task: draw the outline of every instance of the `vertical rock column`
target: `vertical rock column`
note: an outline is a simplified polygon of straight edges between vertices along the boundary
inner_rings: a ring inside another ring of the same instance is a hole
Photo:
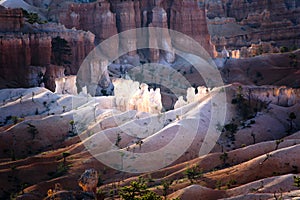
[[[206,18],[205,8],[199,5],[197,1],[191,0],[183,0],[179,1],[174,1],[171,8],[170,19],[170,28],[174,30],[178,31],[191,37],[195,40],[211,55],[213,55],[213,46],[211,43],[210,36],[208,30]]]
[[[156,33],[153,33],[153,31],[150,31],[150,44],[153,43],[159,47],[162,48],[166,49],[166,51],[162,51],[157,49],[150,49],[150,57],[151,61],[156,62],[159,60],[159,56],[160,52],[163,55],[167,62],[172,63],[175,59],[175,55],[174,51],[172,47],[171,40],[168,30],[168,20],[166,11],[161,7],[161,1],[156,0],[156,4],[154,8],[152,10],[152,22],[148,26],[153,27],[164,28],[160,31],[156,31]]]
[[[116,15],[116,23],[117,29],[119,33],[132,29],[134,29],[140,26],[140,17],[139,2],[135,1],[122,1],[116,0],[118,1],[111,1],[111,4],[112,10]],[[123,34],[124,38],[120,38],[119,48],[123,51],[128,52],[128,55],[132,56],[136,55],[136,50],[135,52],[137,39],[136,38],[136,34]]]
[[[53,15],[58,15],[58,22],[64,24],[67,28],[71,28],[75,27],[76,29],[81,30],[90,31],[95,34],[95,40],[97,44],[101,43],[110,37],[117,34],[116,18],[115,14],[111,12],[110,7],[110,3],[105,0],[102,1],[99,1],[91,3],[73,3],[67,6],[69,7],[63,9],[63,11],[58,13],[54,13]],[[115,57],[118,53],[119,44],[116,39],[115,42],[111,44],[106,48],[101,49],[102,53],[106,55],[108,59]]]

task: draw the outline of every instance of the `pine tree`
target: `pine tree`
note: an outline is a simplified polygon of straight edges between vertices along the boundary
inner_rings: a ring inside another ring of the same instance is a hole
[[[64,39],[58,36],[52,39],[52,52],[53,58],[52,63],[58,65],[70,64],[70,62],[68,58],[72,55],[70,46],[69,46],[67,41]]]

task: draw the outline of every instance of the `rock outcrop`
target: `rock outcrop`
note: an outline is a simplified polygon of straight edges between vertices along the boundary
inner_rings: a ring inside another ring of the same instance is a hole
[[[220,51],[225,46],[230,49],[240,49],[245,46],[248,47],[252,44],[258,44],[260,41],[265,42],[273,41],[277,47],[285,46],[290,48],[294,47],[295,48],[300,46],[299,34],[300,30],[300,3],[296,0],[288,0],[290,1],[282,0],[266,1],[254,0],[250,1],[236,0],[211,0],[213,1],[208,1],[206,7],[209,27],[212,37],[212,41],[216,46],[217,50]]]
[[[296,88],[300,86],[299,72],[300,62],[300,51],[298,50],[289,53],[275,54],[268,54],[252,57],[241,59],[229,59],[226,63],[222,69],[223,77],[227,83],[233,83],[238,82],[245,85],[252,85],[253,83],[256,85],[269,85],[284,86]]]
[[[195,88],[192,87],[187,89],[186,102],[183,97],[184,96],[180,96],[176,102],[174,106],[174,109],[176,109],[184,106],[194,102],[199,101],[199,100],[207,95],[209,91],[208,88],[201,86],[200,85],[197,89],[197,94]]]
[[[112,95],[113,93],[113,85],[109,77],[108,70],[108,61],[102,58],[98,58],[98,57],[97,53],[95,56],[91,58],[84,61],[81,67],[78,72],[76,80],[76,85],[79,93],[81,92],[86,93],[93,96]],[[95,53],[93,50],[92,54]]]
[[[161,112],[162,108],[161,96],[159,88],[155,90],[151,89],[149,91],[148,85],[144,84],[144,83],[140,85],[138,82],[135,82],[131,80],[126,80],[118,79],[113,82],[113,83],[115,87],[115,99],[116,105],[119,109],[123,111],[132,110],[136,110],[142,112],[146,112],[154,114],[157,114]]]
[[[84,192],[96,193],[96,190],[98,182],[98,172],[94,169],[88,169],[87,171],[86,169],[84,173],[83,173],[78,181],[79,186],[83,189]]]
[[[44,67],[50,64],[51,50],[51,37],[45,34],[25,34],[1,33],[0,44],[0,50],[1,54],[0,59],[0,73],[2,77],[7,81],[6,85],[2,85],[1,87],[13,86],[18,87],[29,87],[34,86],[31,81],[26,78],[29,76],[35,76],[32,74],[30,74],[32,67],[28,66],[33,66]],[[37,70],[36,78],[38,79],[39,72]],[[36,81],[39,82],[39,80]]]

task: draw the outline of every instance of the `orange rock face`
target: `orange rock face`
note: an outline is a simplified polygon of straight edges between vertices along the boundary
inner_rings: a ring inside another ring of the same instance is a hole
[[[45,70],[47,67],[46,74],[52,74],[50,65],[53,61],[52,44],[53,38],[58,37],[65,39],[70,47],[69,65],[64,65],[67,74],[76,74],[83,60],[94,47],[94,35],[83,31],[71,30],[66,29],[64,26],[52,23],[48,23],[43,25],[33,24],[35,25],[23,24],[24,18],[23,20],[22,10],[18,9],[6,9],[2,7],[0,10],[0,75],[0,88],[11,87],[27,87],[40,86],[39,82],[41,81],[43,75],[45,75]],[[47,87],[54,91],[55,88],[54,81],[44,81]],[[10,23],[7,23],[7,19]]]

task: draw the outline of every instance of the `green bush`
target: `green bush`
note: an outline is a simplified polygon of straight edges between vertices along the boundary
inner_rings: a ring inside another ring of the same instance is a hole
[[[37,13],[32,13],[27,11],[23,9],[23,14],[26,19],[27,19],[26,21],[31,24],[37,23],[39,24],[43,24],[48,22],[46,21],[44,21],[40,19]]]
[[[289,51],[288,47],[283,46],[281,47],[280,48],[280,52],[283,53],[288,52]]]
[[[120,197],[125,200],[161,200],[162,198],[160,196],[153,192],[148,190],[147,187],[147,185],[144,179],[140,178],[139,177],[138,181],[132,181],[129,186],[126,186],[122,187],[119,193]]]
[[[296,187],[300,188],[300,177],[299,176],[295,176],[293,177],[294,179],[294,184]]]
[[[201,178],[203,174],[203,170],[201,169],[199,169],[199,167],[195,165],[191,167],[186,169],[184,173],[185,176],[189,179],[192,184],[194,182],[192,181],[198,178]]]

